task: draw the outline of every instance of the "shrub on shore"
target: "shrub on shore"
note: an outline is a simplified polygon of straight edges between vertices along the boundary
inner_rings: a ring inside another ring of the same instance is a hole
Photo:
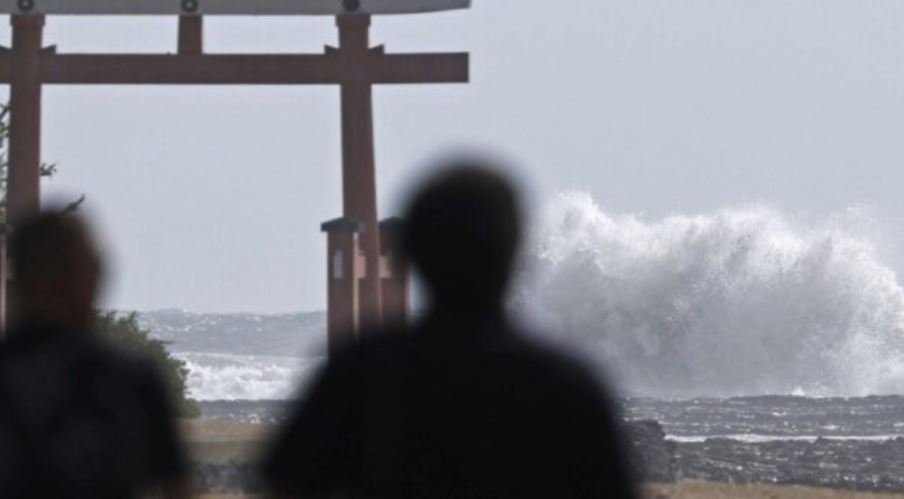
[[[98,312],[96,318],[96,328],[100,335],[114,346],[128,352],[148,358],[157,365],[164,378],[168,392],[178,416],[185,418],[194,418],[200,416],[200,408],[196,401],[187,396],[186,379],[188,372],[184,362],[174,357],[166,350],[164,341],[152,338],[147,330],[141,328],[137,321],[136,313],[122,315],[115,312]]]

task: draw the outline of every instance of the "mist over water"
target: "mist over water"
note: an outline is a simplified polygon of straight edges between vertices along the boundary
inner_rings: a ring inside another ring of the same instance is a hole
[[[761,206],[730,208],[698,216],[674,215],[654,222],[634,216],[608,214],[586,194],[573,192],[559,195],[546,210],[530,242],[526,260],[529,276],[519,282],[516,305],[527,317],[538,319],[559,337],[574,341],[594,360],[598,360],[626,394],[663,397],[720,396],[787,394],[814,396],[855,396],[904,392],[904,292],[893,270],[879,260],[876,241],[861,228],[870,221],[868,214],[857,210],[817,222],[802,223],[776,210]]]

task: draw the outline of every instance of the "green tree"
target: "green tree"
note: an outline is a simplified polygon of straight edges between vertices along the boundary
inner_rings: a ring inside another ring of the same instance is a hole
[[[142,329],[138,323],[136,314],[122,315],[112,312],[97,313],[96,321],[97,329],[101,336],[115,347],[129,353],[140,355],[149,358],[160,367],[177,412],[182,417],[196,417],[200,415],[200,409],[197,402],[187,397],[186,382],[188,371],[184,362],[171,356],[165,347],[165,342],[151,337],[148,330]]]
[[[147,330],[142,329],[138,323],[135,314],[121,316],[113,312],[95,312],[97,332],[115,347],[148,358],[156,364],[164,377],[169,394],[180,417],[196,417],[200,415],[198,403],[187,396],[186,381],[188,371],[184,362],[170,355],[165,346],[165,342],[152,338]],[[9,104],[0,104],[0,226],[7,222],[6,215],[9,162],[8,158],[9,120]],[[56,171],[56,164],[41,164],[41,177],[51,177]],[[67,211],[75,210],[86,198],[82,196],[66,208]]]

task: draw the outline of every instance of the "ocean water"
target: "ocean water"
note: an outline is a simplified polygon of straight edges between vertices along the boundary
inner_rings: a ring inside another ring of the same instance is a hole
[[[669,440],[679,443],[700,443],[709,440],[729,440],[753,444],[783,441],[813,443],[819,440],[879,442],[904,438],[904,396],[884,396],[848,398],[815,398],[788,396],[764,396],[723,399],[713,398],[668,401],[645,398],[619,398],[619,405],[623,415],[628,419],[655,420],[662,424]],[[285,419],[293,401],[284,399],[230,400],[206,400],[201,402],[205,416],[212,419],[258,423],[277,423]]]
[[[895,271],[882,259],[883,236],[868,209],[853,209],[822,220],[803,220],[764,206],[735,207],[698,215],[676,215],[657,220],[606,212],[585,193],[564,193],[549,206],[533,232],[517,293],[515,310],[532,323],[541,324],[553,339],[578,347],[591,364],[603,367],[625,394],[665,399],[778,395],[837,397],[904,394],[904,290]]]
[[[670,440],[682,443],[697,443],[712,439],[734,440],[745,443],[763,443],[779,441],[815,442],[820,439],[843,441],[885,441],[904,437],[904,396],[879,396],[844,398],[818,398],[795,396],[758,396],[731,398],[705,398],[669,401],[649,398],[629,398],[621,400],[622,411],[629,419],[652,419],[661,422]]]
[[[189,371],[187,381],[190,396],[198,400],[261,400],[288,399],[294,396],[297,389],[322,363],[322,357],[304,358],[279,356],[247,355],[199,352],[176,352],[175,356],[184,361]]]
[[[679,477],[694,479],[741,482],[800,483],[873,490],[904,490],[904,291],[894,270],[882,259],[881,237],[867,210],[856,209],[821,220],[802,220],[763,206],[736,207],[699,215],[676,215],[657,220],[607,212],[584,193],[564,193],[549,204],[531,233],[514,290],[512,313],[547,342],[569,350],[608,378],[621,394],[620,405],[626,418],[658,420],[675,446]],[[139,320],[187,364],[189,394],[200,401],[205,417],[234,421],[277,423],[285,418],[291,400],[325,363],[325,315],[321,312],[268,316],[252,314],[199,314],[177,310],[142,313]]]
[[[246,401],[290,399],[325,361],[325,314],[321,312],[274,315],[244,314],[200,314],[181,310],[169,309],[140,313],[138,319],[141,325],[151,331],[152,335],[165,341],[170,352],[185,363],[188,370],[187,385],[189,396],[200,401]]]
[[[855,209],[821,220],[802,220],[763,206],[744,206],[695,215],[676,215],[657,220],[607,212],[585,193],[561,194],[547,206],[531,233],[515,289],[512,311],[546,340],[571,350],[607,376],[622,394],[627,417],[657,419],[675,441],[689,443],[722,437],[751,443],[778,440],[809,442],[822,438],[879,441],[904,436],[904,347],[904,291],[894,270],[884,262],[869,210]],[[139,319],[188,366],[190,395],[201,401],[210,417],[263,421],[279,416],[283,401],[292,398],[325,362],[325,315],[321,312],[268,316],[252,314],[199,314],[177,310],[142,313]]]

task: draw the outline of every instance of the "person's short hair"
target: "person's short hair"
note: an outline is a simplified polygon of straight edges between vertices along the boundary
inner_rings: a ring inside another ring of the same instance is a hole
[[[44,212],[14,228],[10,239],[9,254],[12,261],[13,278],[17,285],[27,287],[32,283],[57,281],[66,279],[84,270],[98,271],[99,263],[91,234],[86,224],[74,214],[57,212]],[[84,269],[87,264],[92,269]]]
[[[502,299],[511,274],[513,262],[521,237],[521,216],[518,196],[511,182],[504,177],[492,163],[478,160],[459,161],[445,164],[439,174],[433,177],[417,190],[406,211],[402,245],[404,251],[421,273],[435,298],[441,300],[497,302]]]

